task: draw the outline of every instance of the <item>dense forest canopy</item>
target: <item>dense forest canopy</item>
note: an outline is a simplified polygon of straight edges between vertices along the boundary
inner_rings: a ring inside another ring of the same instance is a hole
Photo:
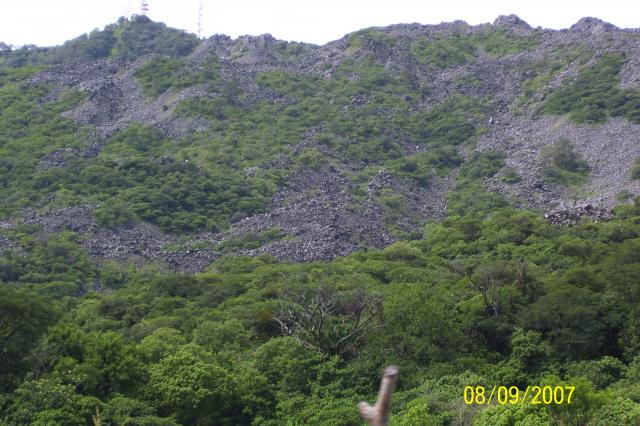
[[[594,424],[633,424],[640,420],[640,342],[638,334],[640,292],[637,285],[640,250],[640,204],[618,209],[616,219],[607,223],[583,222],[572,228],[558,229],[533,214],[503,207],[487,215],[472,212],[427,226],[423,238],[327,263],[286,264],[269,257],[233,257],[215,263],[208,271],[197,275],[168,274],[151,266],[142,269],[113,263],[98,266],[86,261],[72,233],[45,242],[31,236],[34,230],[23,229],[11,237],[29,239],[27,256],[5,251],[1,259],[3,355],[1,361],[4,420],[9,424],[85,424],[98,407],[103,424],[360,424],[355,409],[356,401],[374,398],[381,369],[390,362],[401,366],[400,386],[394,398],[392,424],[496,424],[508,424],[525,419],[535,424],[588,422]],[[557,384],[576,386],[574,406],[471,406],[463,404],[463,387],[498,384],[519,386]],[[59,295],[92,282],[100,282],[104,290],[79,297]],[[315,308],[332,303],[326,312]],[[350,335],[355,326],[363,331]]]

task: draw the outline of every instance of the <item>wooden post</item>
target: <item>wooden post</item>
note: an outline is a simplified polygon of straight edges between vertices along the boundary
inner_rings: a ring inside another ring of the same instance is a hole
[[[380,386],[377,400],[375,405],[372,408],[368,403],[363,401],[358,404],[360,416],[371,426],[388,426],[388,421],[391,397],[397,381],[399,370],[397,366],[388,366],[385,370]]]

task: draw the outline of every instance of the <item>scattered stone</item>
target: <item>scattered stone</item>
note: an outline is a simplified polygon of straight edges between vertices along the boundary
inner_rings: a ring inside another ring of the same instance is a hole
[[[548,222],[557,226],[572,226],[577,224],[581,218],[588,218],[595,222],[599,222],[608,221],[612,219],[614,215],[612,210],[593,206],[590,204],[574,206],[573,208],[567,208],[546,213],[544,216]]]

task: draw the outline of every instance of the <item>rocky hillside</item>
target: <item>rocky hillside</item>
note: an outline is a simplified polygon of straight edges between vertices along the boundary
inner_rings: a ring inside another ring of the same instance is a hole
[[[0,189],[0,250],[21,248],[15,232],[29,225],[39,225],[44,236],[71,229],[91,258],[161,263],[171,270],[200,271],[227,253],[269,254],[283,260],[306,261],[334,258],[371,247],[382,248],[397,240],[419,238],[426,222],[474,212],[481,214],[506,204],[535,209],[560,224],[572,224],[582,215],[605,221],[611,208],[640,194],[640,30],[622,30],[594,18],[584,18],[567,30],[534,29],[515,16],[501,16],[492,24],[472,26],[460,21],[436,25],[407,24],[361,30],[322,46],[280,41],[268,35],[231,38],[221,35],[202,40],[141,17],[125,20],[55,48],[0,49]]]

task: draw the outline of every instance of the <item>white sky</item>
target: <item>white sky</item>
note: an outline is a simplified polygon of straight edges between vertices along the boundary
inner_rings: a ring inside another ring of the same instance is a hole
[[[491,22],[498,16],[514,13],[534,27],[555,28],[567,28],[583,16],[594,16],[622,28],[640,28],[640,1],[634,0],[386,0],[327,0],[317,1],[293,0],[147,0],[150,8],[148,15],[152,20],[165,22],[169,26],[197,33],[198,4],[203,3],[203,35],[226,34],[235,37],[246,34],[256,35],[268,33],[279,39],[301,41],[322,44],[341,37],[345,34],[365,27],[414,22],[432,24],[460,19],[472,24]],[[0,40],[12,45],[35,44],[41,46],[55,45],[97,28],[101,29],[106,25],[140,10],[140,0],[0,0]]]

